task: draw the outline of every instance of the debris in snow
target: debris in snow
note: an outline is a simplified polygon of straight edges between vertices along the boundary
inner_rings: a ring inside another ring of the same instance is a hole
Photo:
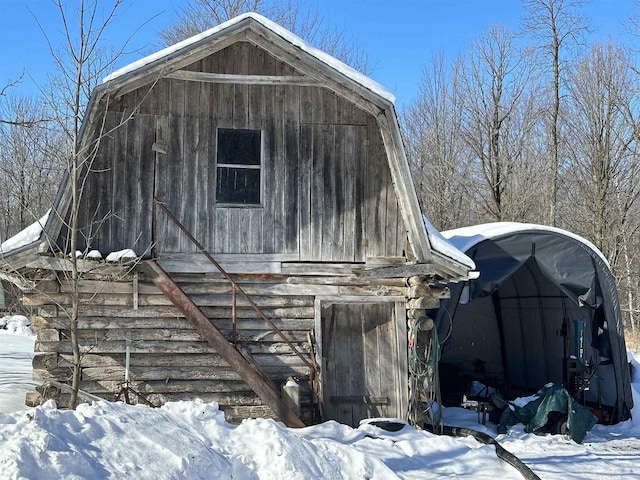
[[[30,322],[28,318],[22,315],[15,315],[11,316],[0,317],[0,329],[5,331],[7,333],[15,335],[28,336],[30,337],[34,335],[30,327]]]
[[[132,260],[137,258],[136,252],[131,249],[125,249],[115,252],[111,252],[106,258],[106,262],[116,262]]]

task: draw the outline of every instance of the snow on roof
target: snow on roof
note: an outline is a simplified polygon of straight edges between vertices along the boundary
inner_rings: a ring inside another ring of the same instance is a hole
[[[254,12],[250,12],[237,16],[206,31],[175,44],[132,63],[115,71],[103,79],[103,84],[159,60],[201,41],[241,22],[246,19],[251,19],[261,24],[290,43],[329,66],[333,69],[393,104],[395,103],[395,95],[385,88],[365,75],[326,53],[314,47],[291,32],[272,21]]]
[[[124,261],[127,260],[136,259],[137,255],[134,250],[130,249],[123,249],[123,250],[112,252],[107,255],[106,260],[108,262],[118,262],[122,260]]]
[[[583,244],[600,256],[600,257],[610,269],[609,262],[601,251],[593,244],[584,238],[568,231],[559,228],[536,224],[521,223],[515,222],[495,222],[493,223],[481,224],[442,232],[442,234],[450,243],[463,252],[467,252],[474,246],[487,239],[493,239],[515,233],[532,231],[551,232],[559,234],[573,239]]]
[[[432,250],[458,262],[468,267],[472,270],[476,268],[474,261],[455,246],[449,241],[429,222],[427,218],[423,216],[423,220],[425,225]]]
[[[0,246],[0,254],[5,255],[10,252],[24,246],[31,244],[39,239],[52,209],[49,209],[45,215],[41,218],[18,233],[5,241]]]

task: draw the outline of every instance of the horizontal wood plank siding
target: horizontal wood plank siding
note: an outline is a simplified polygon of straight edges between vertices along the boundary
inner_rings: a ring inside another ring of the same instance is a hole
[[[113,399],[123,381],[127,331],[131,336],[131,376],[134,388],[157,404],[180,399],[200,398],[218,401],[223,409],[246,405],[263,407],[262,403],[249,386],[230,367],[156,287],[142,279],[134,290],[133,278],[117,281],[87,280],[84,290],[94,293],[82,293],[79,323],[79,340],[82,353],[82,389],[107,399]],[[197,274],[182,277],[184,287],[191,297],[230,341],[235,338],[277,385],[282,385],[290,375],[299,378],[305,404],[303,412],[310,422],[311,404],[308,382],[309,370],[302,359],[250,308],[244,299],[237,298],[237,323],[234,330],[231,313],[232,297],[229,292],[220,295],[220,286],[229,284],[205,281]],[[71,360],[67,310],[70,302],[69,280],[55,286],[45,281],[24,297],[25,304],[41,309],[32,324],[38,335],[34,363],[34,378],[40,381],[55,380],[66,381]],[[314,296],[284,295],[277,292],[281,281],[264,284],[264,288],[247,285],[250,290],[267,295],[253,295],[253,299],[300,352],[308,356],[308,334],[314,327]],[[273,416],[268,412],[262,412],[262,416]],[[246,411],[247,417],[257,415]]]
[[[81,389],[103,398],[113,399],[124,379],[127,331],[131,335],[130,366],[132,386],[158,405],[167,401],[200,398],[218,401],[225,413],[242,406],[265,407],[252,390],[154,285],[142,276],[122,276],[118,279],[104,280],[97,274],[89,274],[81,283],[79,329],[78,335],[82,357]],[[232,320],[232,291],[229,283],[219,275],[178,274],[173,277],[202,311],[229,340],[235,339],[255,360],[277,386],[281,386],[290,375],[299,378],[302,396],[303,417],[309,423],[312,419],[312,399],[308,382],[310,372],[308,366],[292,349],[241,297],[237,297],[237,320],[235,326]],[[316,326],[316,303],[319,296],[352,301],[356,297],[361,304],[384,304],[385,312],[407,288],[393,280],[372,285],[352,278],[331,277],[332,285],[326,285],[326,278],[308,276],[305,283],[291,283],[286,275],[260,276],[234,275],[235,279],[301,354],[310,357],[309,334]],[[72,357],[68,311],[71,300],[71,281],[61,277],[60,281],[44,280],[24,296],[24,303],[38,312],[32,319],[32,326],[37,333],[36,354],[33,362],[35,379],[44,383],[50,380],[67,381]],[[232,421],[253,416],[272,416],[269,411],[250,409],[231,417]],[[42,396],[34,394],[29,397],[32,404],[41,401]]]

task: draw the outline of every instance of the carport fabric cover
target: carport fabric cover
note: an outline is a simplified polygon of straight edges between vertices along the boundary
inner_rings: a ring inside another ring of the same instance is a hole
[[[444,237],[475,261],[480,277],[468,283],[468,291],[464,292],[465,301],[489,297],[495,293],[522,268],[533,270],[532,266],[573,304],[575,309],[589,312],[587,329],[590,334],[590,346],[597,350],[603,361],[602,374],[612,371],[611,386],[615,384],[614,409],[618,420],[629,419],[632,405],[629,370],[627,364],[620,307],[615,282],[607,262],[602,253],[585,239],[559,229],[530,224],[496,223],[443,232]],[[455,312],[466,285],[458,284],[453,287],[451,298],[444,302],[438,314],[440,328],[447,322],[445,317],[451,316],[455,325]],[[538,288],[538,301],[541,306],[547,301]],[[504,350],[500,337],[496,339],[496,348]],[[530,335],[541,334],[532,330]],[[610,362],[612,368],[603,365]]]

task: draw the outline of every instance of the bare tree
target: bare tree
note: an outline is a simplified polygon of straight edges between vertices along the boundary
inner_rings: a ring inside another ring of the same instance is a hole
[[[71,266],[71,308],[68,314],[73,366],[72,370],[70,408],[76,407],[81,367],[81,355],[78,337],[78,322],[80,307],[79,287],[81,280],[76,252],[78,246],[80,197],[82,193],[83,177],[90,171],[90,167],[95,155],[95,143],[82,143],[81,132],[81,123],[90,93],[106,72],[110,70],[121,51],[110,52],[103,48],[103,39],[108,28],[113,22],[115,14],[124,0],[113,0],[109,6],[97,0],[81,0],[70,7],[61,0],[52,0],[60,15],[64,45],[61,51],[54,50],[51,40],[47,37],[53,59],[57,65],[59,74],[51,79],[52,107],[58,108],[56,117],[67,137],[71,148],[67,166],[71,192],[71,204],[68,216],[63,218],[70,235],[69,243]],[[64,216],[66,212],[53,212]]]
[[[513,33],[496,25],[476,43],[463,67],[461,85],[463,99],[462,136],[476,166],[470,182],[475,186],[477,199],[490,219],[498,221],[521,219],[510,201],[523,198],[523,193],[516,190],[515,173],[518,163],[524,161],[524,136],[529,128],[530,116],[520,109],[530,105],[527,88],[530,77],[529,64],[526,54],[516,47]]]
[[[561,165],[561,125],[560,121],[563,84],[563,75],[569,60],[565,56],[567,51],[580,44],[582,35],[587,31],[587,23],[585,17],[579,14],[579,10],[586,2],[582,0],[522,0],[528,14],[524,21],[524,29],[533,35],[538,47],[542,54],[551,76],[551,104],[548,109],[544,110],[548,119],[548,154],[550,162],[549,203],[548,207],[547,222],[555,226],[557,222],[557,201],[560,169]]]
[[[589,55],[578,64],[571,76],[570,133],[571,147],[570,166],[564,178],[564,194],[569,200],[565,216],[568,228],[592,240],[609,260],[621,291],[626,293],[627,311],[632,324],[637,292],[638,256],[638,234],[640,230],[640,206],[638,200],[640,193],[640,155],[638,140],[640,131],[638,113],[639,100],[637,78],[632,71],[628,57],[621,47],[609,43],[594,45]]]
[[[300,0],[190,0],[179,8],[177,21],[159,31],[159,35],[162,43],[166,46],[171,45],[197,34],[243,13],[250,12],[260,13],[293,32],[310,43],[366,74],[371,72],[372,65],[367,54],[341,29],[331,26],[326,16],[324,15],[308,1]]]
[[[63,171],[61,159],[64,151],[64,144],[58,131],[51,128],[50,122],[46,123],[42,120],[51,117],[40,102],[23,97],[8,96],[2,112],[3,118],[13,118],[13,122],[0,124],[0,181],[3,186],[3,203],[0,215],[0,237],[5,239],[23,229],[44,213],[52,203]]]
[[[49,122],[52,118],[32,118],[26,119],[13,117],[11,107],[5,106],[1,116],[0,117],[0,125],[18,126],[27,127],[37,126]],[[24,74],[24,72],[18,79],[14,80],[9,79],[0,89],[0,99],[6,99],[8,96],[11,89],[18,86],[22,81]]]
[[[445,65],[445,54],[441,51],[423,71],[418,97],[401,114],[401,118],[407,153],[423,212],[438,229],[445,230],[472,223],[476,220],[475,204],[467,183],[471,166],[470,156],[461,137],[462,105],[459,81],[459,63],[448,69]]]

